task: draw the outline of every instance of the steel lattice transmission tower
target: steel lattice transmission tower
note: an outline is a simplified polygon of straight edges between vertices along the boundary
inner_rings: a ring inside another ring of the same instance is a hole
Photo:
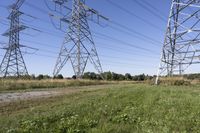
[[[0,72],[1,76],[5,77],[12,76],[16,76],[18,77],[24,75],[28,75],[28,73],[20,48],[25,46],[20,45],[19,40],[20,42],[19,34],[20,36],[20,31],[26,29],[26,26],[20,24],[20,15],[24,14],[18,10],[21,7],[25,0],[17,0],[15,4],[14,4],[9,7],[11,11],[11,12],[8,18],[10,21],[10,29],[6,31],[3,35],[9,37],[9,42],[8,47],[5,47],[6,51],[5,55],[1,63],[0,68]]]
[[[61,70],[67,62],[68,61],[70,61],[72,65],[75,74],[77,78],[82,78],[85,68],[87,64],[88,60],[93,64],[95,68],[100,74],[103,72],[102,68],[97,52],[94,41],[92,37],[92,36],[88,22],[88,18],[92,17],[90,16],[96,15],[97,19],[102,18],[106,20],[108,20],[108,19],[99,14],[97,11],[85,5],[85,0],[72,0],[72,4],[71,15],[69,18],[61,18],[60,21],[68,23],[68,30],[67,32],[62,46],[55,66],[53,74],[54,76],[58,75]],[[56,0],[55,3],[61,6],[65,3],[65,0]]]
[[[158,83],[159,76],[164,75],[171,76],[176,75],[180,75],[191,65],[200,63],[200,30],[200,0],[172,0],[172,4],[168,22],[167,29],[165,36],[165,38],[162,50],[161,61],[158,72],[156,82],[157,85]]]

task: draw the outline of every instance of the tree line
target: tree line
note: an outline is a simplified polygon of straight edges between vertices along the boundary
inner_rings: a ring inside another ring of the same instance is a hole
[[[130,73],[122,74],[120,74],[113,72],[108,71],[101,74],[102,75],[92,72],[86,72],[84,73],[82,78],[84,79],[91,80],[103,80],[104,77],[104,80],[113,81],[124,81],[122,80],[131,81],[141,81],[150,80],[156,77],[155,75],[153,76],[142,74],[132,76]],[[34,80],[51,79],[76,79],[76,76],[74,75],[71,77],[65,78],[62,74],[56,75],[58,76],[50,77],[52,76],[40,74],[36,76],[33,73],[33,75],[17,77],[7,77],[7,79],[30,79]],[[200,73],[195,73],[197,74],[187,74],[180,76],[183,77],[186,79],[192,80],[196,79],[200,80]],[[180,77],[178,75],[174,77]],[[103,75],[103,79],[102,77]]]
[[[103,76],[105,80],[124,81],[122,80],[132,81],[130,80],[137,81],[142,81],[146,80],[154,78],[152,77],[154,76],[144,75],[146,74],[135,75],[133,76],[129,73],[124,74],[120,74],[112,72],[108,71],[110,72],[105,72],[101,75]],[[83,79],[96,80],[102,80],[102,78],[100,74],[97,74],[93,72],[86,72],[85,74],[84,72]]]
[[[112,72],[108,71],[110,72],[105,72],[101,74],[102,75],[92,72],[85,72],[82,77],[82,79],[93,80],[105,80],[112,81],[110,80],[115,81],[122,81],[124,80],[129,81],[133,80],[131,81],[142,81],[150,79],[154,78],[152,77],[154,76],[144,75],[146,74],[135,75],[133,76],[129,73],[124,74],[120,74],[113,72]],[[8,79],[16,79],[14,78],[21,79],[28,79],[35,80],[52,79],[76,79],[76,76],[74,75],[71,77],[66,78],[61,74],[60,74],[56,76],[52,77],[48,75],[46,75],[40,74],[36,76],[33,74],[29,76],[27,75],[28,76],[14,77],[8,77]]]

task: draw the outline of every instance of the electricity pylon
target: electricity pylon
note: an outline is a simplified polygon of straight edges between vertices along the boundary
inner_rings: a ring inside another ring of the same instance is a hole
[[[71,14],[69,18],[64,17],[64,18],[59,19],[63,22],[69,23],[68,24],[68,30],[67,32],[62,46],[54,69],[53,75],[55,76],[59,74],[61,70],[67,62],[68,61],[70,61],[72,65],[75,74],[77,78],[82,78],[85,68],[87,64],[88,60],[93,64],[95,68],[100,74],[103,72],[102,68],[97,52],[94,41],[92,37],[92,36],[88,22],[88,18],[94,15],[96,15],[99,23],[99,19],[101,18],[107,20],[109,20],[108,19],[99,14],[97,11],[85,5],[85,0],[72,0],[72,9],[68,8],[71,12]],[[54,2],[60,6],[64,5],[66,1],[62,0],[55,0]]]
[[[20,15],[24,14],[23,13],[19,11],[19,9],[25,1],[26,0],[17,0],[15,4],[12,5],[8,8],[12,11],[11,12],[8,18],[10,21],[10,29],[6,31],[3,35],[9,37],[9,42],[8,47],[3,48],[7,51],[6,52],[5,55],[1,63],[0,68],[0,75],[3,77],[14,76],[18,77],[24,75],[28,75],[28,72],[24,61],[20,47],[26,47],[22,45],[21,46],[19,42],[20,40],[20,31],[26,29],[26,26],[20,24]]]
[[[191,65],[200,63],[200,54],[199,56],[200,48],[200,1],[198,0],[172,0],[172,4],[170,13],[168,21],[166,35],[165,33],[165,38],[162,50],[161,61],[159,67],[158,74],[157,72],[156,84],[158,84],[159,76],[164,75],[171,76],[176,75],[180,75]]]

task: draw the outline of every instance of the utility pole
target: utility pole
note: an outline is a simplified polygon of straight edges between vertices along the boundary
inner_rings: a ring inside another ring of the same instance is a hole
[[[105,17],[101,15],[95,10],[85,5],[85,0],[72,0],[72,10],[71,8],[67,8],[70,12],[70,16],[65,16],[58,19],[63,22],[68,24],[68,30],[66,33],[66,35],[62,46],[55,66],[53,74],[54,76],[58,75],[66,63],[69,61],[71,62],[74,72],[77,78],[81,79],[88,61],[89,60],[94,66],[98,73],[102,74],[103,72],[99,57],[98,56],[95,44],[93,39],[92,36],[88,22],[88,19],[93,20],[96,16],[96,23],[100,24],[100,19],[102,19],[107,21],[109,20]],[[63,0],[54,0],[56,7],[64,7],[66,8],[69,1]],[[52,13],[50,17],[55,17]]]
[[[191,65],[194,64],[198,64],[200,63],[199,59],[200,55],[200,44],[200,1],[198,0],[172,0],[172,3],[166,31],[164,43],[162,48],[161,59],[158,72],[157,75],[156,82],[154,83],[158,84],[159,77],[163,75],[171,76],[175,75],[179,75],[183,74],[186,69]]]
[[[1,63],[0,68],[0,75],[3,77],[7,77],[12,76],[19,77],[23,75],[28,75],[28,72],[23,58],[22,53],[20,48],[26,46],[20,45],[20,31],[25,30],[26,28],[26,26],[20,24],[20,17],[23,13],[19,11],[20,8],[25,1],[26,0],[17,0],[16,3],[10,6],[9,7],[10,11],[11,11],[9,16],[8,18],[10,21],[10,29],[9,29],[2,35],[9,37],[9,42],[8,47],[2,48],[6,50],[6,52]]]

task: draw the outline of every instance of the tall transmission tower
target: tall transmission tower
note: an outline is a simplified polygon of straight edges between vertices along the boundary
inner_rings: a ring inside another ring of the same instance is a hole
[[[183,74],[184,72],[190,65],[195,64],[199,64],[200,62],[200,8],[200,0],[172,0],[172,4],[170,13],[167,26],[167,30],[165,36],[164,44],[163,45],[161,57],[161,61],[159,67],[158,74],[157,72],[156,84],[158,84],[159,76],[164,75],[170,76]]]
[[[70,16],[61,18],[59,19],[63,22],[68,23],[68,30],[67,32],[62,46],[54,69],[53,75],[55,76],[59,74],[61,70],[67,62],[68,61],[70,61],[72,65],[75,74],[77,78],[82,78],[85,68],[87,64],[88,60],[93,64],[95,68],[100,74],[103,72],[102,68],[97,52],[94,41],[92,37],[92,36],[88,22],[88,19],[92,20],[96,17],[95,23],[96,21],[99,25],[100,19],[108,20],[107,18],[101,15],[95,10],[85,5],[85,0],[72,0],[72,9],[68,8],[70,12]],[[56,0],[54,1],[57,6],[54,7],[62,6],[66,7],[66,1],[64,0]],[[51,17],[53,16],[51,13]]]
[[[20,47],[26,47],[22,45],[20,45],[20,31],[26,29],[26,26],[20,24],[20,15],[24,14],[18,10],[20,9],[20,8],[25,1],[26,0],[17,0],[15,4],[12,5],[8,8],[12,11],[11,12],[8,18],[10,21],[10,29],[6,31],[3,35],[9,37],[9,42],[8,47],[2,48],[6,50],[5,56],[4,56],[0,66],[0,75],[3,77],[15,76],[18,77],[24,75],[28,75],[28,72],[24,61]]]

